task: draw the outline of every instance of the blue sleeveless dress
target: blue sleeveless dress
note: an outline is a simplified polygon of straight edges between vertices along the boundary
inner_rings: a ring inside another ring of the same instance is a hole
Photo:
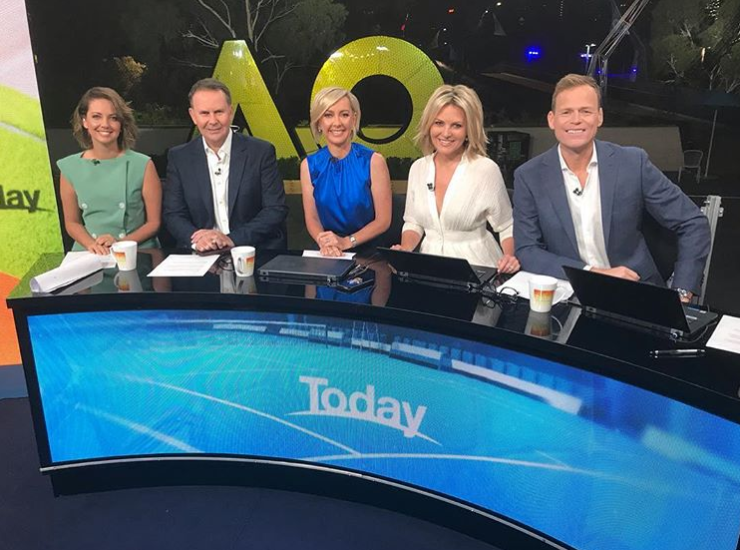
[[[360,144],[352,143],[349,154],[341,160],[333,158],[327,146],[307,157],[309,171],[314,189],[313,194],[318,214],[323,228],[342,236],[353,234],[376,218],[371,190],[370,162],[374,151]]]

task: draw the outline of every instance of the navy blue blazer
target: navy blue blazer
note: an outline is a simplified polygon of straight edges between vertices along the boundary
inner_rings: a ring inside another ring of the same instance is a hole
[[[644,211],[649,212],[660,225],[676,233],[678,240],[678,256],[674,270],[673,286],[699,293],[703,272],[710,246],[710,231],[708,221],[697,206],[674,184],[650,162],[645,151],[634,147],[626,147],[596,140],[603,226],[607,255],[611,266],[625,266],[635,271],[643,281],[665,286],[640,230]],[[545,274],[564,279],[563,264],[582,269],[585,265],[580,257],[556,145],[551,149],[526,163],[515,171],[514,212],[514,238],[517,255],[523,270]]]
[[[279,249],[287,248],[285,220],[289,209],[286,204],[283,182],[278,170],[274,145],[260,139],[234,134],[232,140],[228,188],[229,236],[236,245],[250,245],[258,248]],[[178,247],[189,248],[191,244],[191,236],[197,229],[209,229],[216,226],[211,183],[202,138],[197,138],[188,143],[172,148],[168,155],[167,177],[164,188],[163,207],[163,219],[167,228],[176,240]]]

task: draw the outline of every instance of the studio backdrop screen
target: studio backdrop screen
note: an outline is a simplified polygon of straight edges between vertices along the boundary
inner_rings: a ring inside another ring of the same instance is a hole
[[[181,453],[272,458],[366,473],[443,494],[524,523],[578,549],[643,550],[735,550],[740,523],[740,426],[671,399],[558,363],[480,343],[389,325],[316,316],[249,312],[148,310],[42,315],[28,318],[43,411],[50,445],[50,462],[41,466],[106,458]]]

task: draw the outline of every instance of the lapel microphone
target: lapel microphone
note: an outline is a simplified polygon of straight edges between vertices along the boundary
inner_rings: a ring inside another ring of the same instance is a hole
[[[93,165],[96,166],[100,164],[101,163],[100,160],[96,159],[93,159],[92,162]]]
[[[435,186],[434,182],[429,182],[426,184],[429,191],[434,191],[435,187]]]
[[[577,196],[581,196],[583,194],[583,190],[580,188],[574,188],[572,191],[573,194]]]
[[[214,172],[216,176],[220,176],[222,172],[222,168],[220,166],[216,168],[215,172]]]

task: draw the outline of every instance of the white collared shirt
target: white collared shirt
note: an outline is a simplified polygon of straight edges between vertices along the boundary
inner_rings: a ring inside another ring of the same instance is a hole
[[[203,139],[203,143],[207,159],[213,199],[215,219],[215,225],[214,229],[217,229],[226,235],[230,234],[228,204],[228,183],[231,153],[232,137],[232,133],[230,130],[226,139],[216,154]]]
[[[569,169],[558,145],[558,153],[568,202],[573,222],[578,249],[581,260],[586,263],[587,267],[610,268],[604,237],[600,191],[600,184],[596,146],[594,145],[591,159],[588,164],[586,184],[582,187],[576,174]],[[573,191],[580,190],[580,195]]]

